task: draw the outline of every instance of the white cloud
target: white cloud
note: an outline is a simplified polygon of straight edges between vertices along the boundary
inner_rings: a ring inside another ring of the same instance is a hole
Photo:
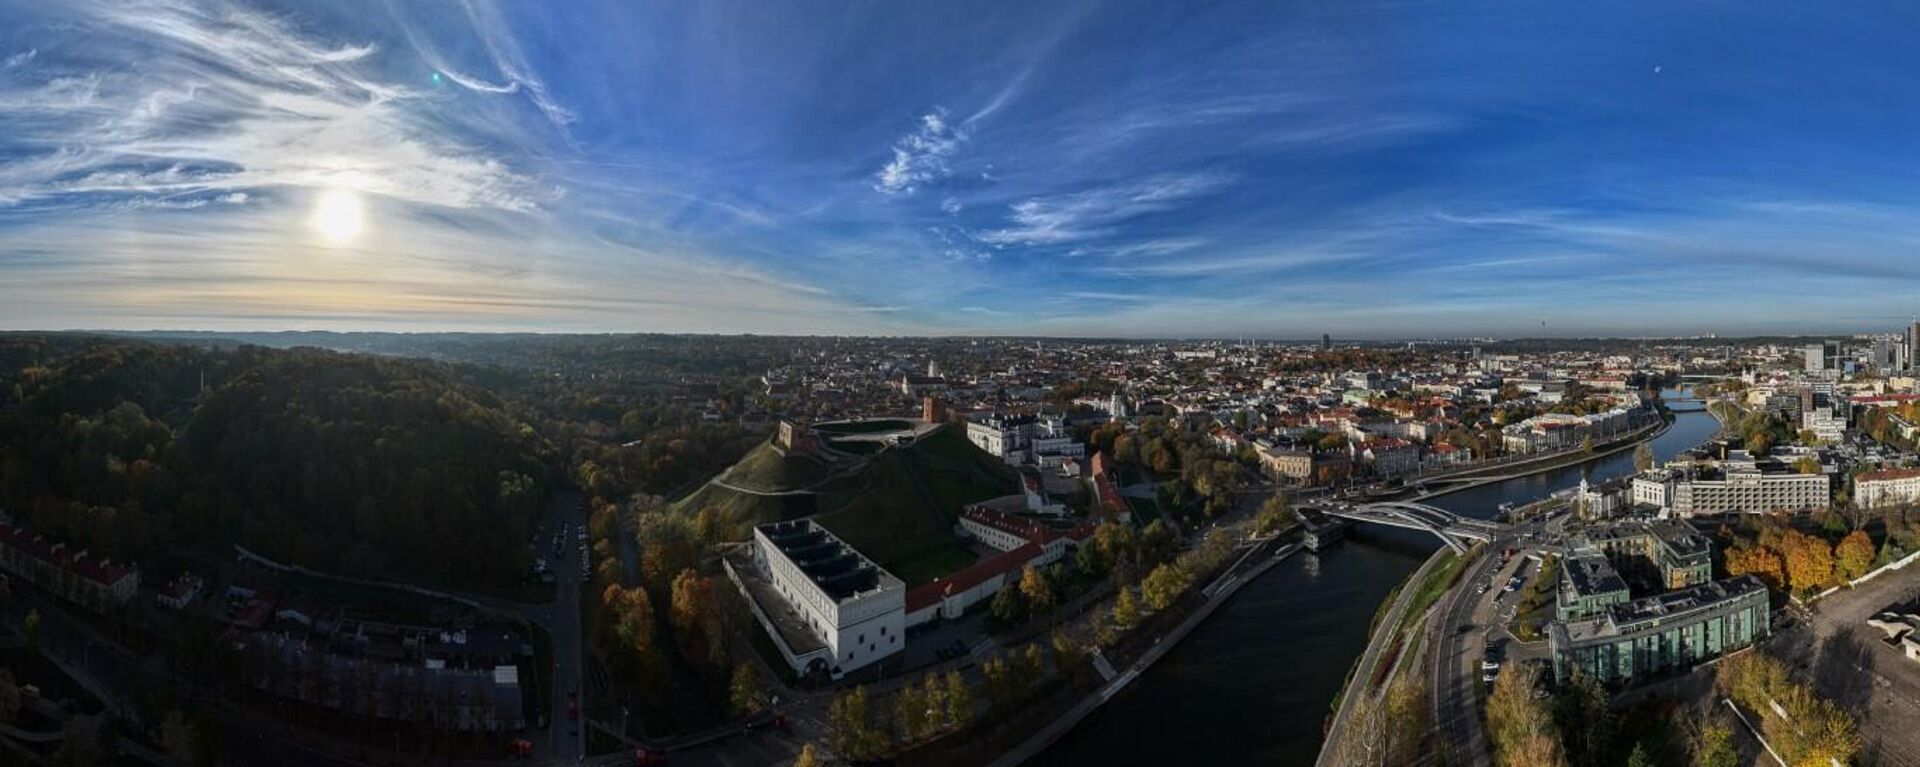
[[[1011,226],[982,233],[978,239],[996,245],[1054,245],[1114,235],[1121,223],[1140,216],[1173,209],[1194,198],[1219,191],[1232,181],[1223,174],[1202,172],[1198,173],[1161,175],[1134,182],[1073,193],[1028,199],[1011,205]]]
[[[37,48],[29,48],[29,49],[7,56],[0,64],[0,68],[11,68],[19,66],[28,62],[35,58],[38,54]]]
[[[957,199],[953,197],[947,197],[942,202],[940,207],[943,212],[949,215],[957,215],[964,209],[964,205]]]
[[[507,25],[492,5],[465,2],[465,9],[496,67],[508,80],[508,85],[498,86],[466,78],[454,78],[461,86],[485,92],[508,93],[523,88],[536,106],[553,125],[562,128],[579,120],[579,114],[555,100],[544,82],[534,74]],[[445,70],[452,79],[451,70]]]
[[[430,93],[383,81],[374,76],[375,45],[321,39],[280,18],[236,7],[209,7],[179,0],[133,4],[105,3],[75,8],[105,66],[42,65],[49,76],[37,82],[0,81],[0,119],[9,125],[8,145],[22,158],[0,169],[0,205],[79,194],[183,196],[196,199],[273,186],[348,187],[405,201],[443,207],[531,211],[551,194],[505,164],[451,137],[455,133],[428,116]]]
[[[892,148],[892,158],[874,177],[873,188],[884,194],[912,193],[916,188],[952,174],[948,160],[971,135],[965,124],[956,129],[947,122],[947,110],[936,106],[933,111],[921,116],[919,128],[895,142]]]

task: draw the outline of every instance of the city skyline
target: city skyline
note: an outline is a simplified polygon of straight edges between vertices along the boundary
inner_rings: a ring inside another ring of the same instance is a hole
[[[617,331],[1253,338],[1830,334],[1896,331],[1912,318],[1916,204],[1905,165],[1920,117],[1919,53],[1878,31],[1917,19],[1915,9],[1621,6],[1468,12],[1448,6],[1222,4],[1199,10],[1124,3],[813,9],[745,3],[650,8],[608,3],[555,12],[533,5],[191,3],[168,1],[113,5],[0,3],[0,317],[0,327],[24,328]]]

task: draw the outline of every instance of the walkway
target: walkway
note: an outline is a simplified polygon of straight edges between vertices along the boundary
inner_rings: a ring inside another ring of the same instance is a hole
[[[1189,616],[1119,675],[1089,694],[1069,710],[992,763],[993,767],[1015,767],[1037,756],[1094,711],[1118,694],[1174,647],[1241,588],[1300,550],[1298,543],[1280,548],[1273,556],[1261,558],[1242,574],[1231,568],[1202,592],[1210,594],[1206,603]],[[1272,541],[1259,543],[1263,547]]]
[[[1350,703],[1362,695],[1373,695],[1370,687],[1381,653],[1388,644],[1418,589],[1418,585],[1432,568],[1443,559],[1443,552],[1436,551],[1409,578],[1397,594],[1394,602],[1373,631],[1366,649],[1351,675],[1341,697],[1341,704],[1328,730],[1315,767],[1336,767],[1339,763],[1340,746],[1354,706]]]

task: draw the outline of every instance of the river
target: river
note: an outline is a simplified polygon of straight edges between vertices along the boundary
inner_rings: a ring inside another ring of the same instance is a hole
[[[1183,764],[1228,765],[1312,765],[1320,748],[1322,725],[1350,667],[1365,647],[1370,622],[1381,601],[1440,545],[1431,537],[1411,531],[1377,527],[1360,530],[1344,545],[1322,556],[1302,553],[1247,586],[1205,624],[1122,693],[1033,762],[1050,765]],[[1578,483],[1584,472],[1593,483],[1632,473],[1634,451],[1628,450],[1583,464],[1441,496],[1427,502],[1467,516],[1490,518],[1502,503],[1523,504]],[[1694,401],[1671,402],[1677,421],[1652,443],[1657,460],[1663,461],[1712,437],[1718,423]]]

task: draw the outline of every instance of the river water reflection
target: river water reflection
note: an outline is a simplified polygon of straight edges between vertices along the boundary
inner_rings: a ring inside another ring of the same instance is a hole
[[[1348,543],[1322,557],[1301,553],[1251,584],[1129,688],[1034,761],[1046,765],[1309,765],[1319,752],[1322,724],[1350,666],[1363,650],[1370,622],[1380,602],[1439,545],[1432,538],[1408,530],[1377,528],[1358,532]],[[1490,517],[1502,503],[1524,504],[1578,483],[1584,471],[1593,483],[1632,473],[1632,451],[1623,451],[1588,463],[1434,498],[1429,503],[1467,516]],[[1717,428],[1714,419],[1692,402],[1675,402],[1676,422],[1652,444],[1661,462],[1708,439]]]

